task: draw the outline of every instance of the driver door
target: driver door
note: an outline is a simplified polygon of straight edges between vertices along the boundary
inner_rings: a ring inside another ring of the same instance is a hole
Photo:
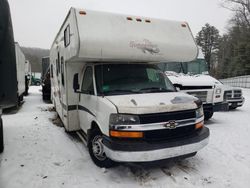
[[[79,103],[78,108],[79,118],[80,122],[80,126],[85,133],[87,133],[87,131],[90,127],[91,126],[91,122],[95,119],[96,115],[96,103],[97,97],[94,90],[93,67],[91,66],[87,66],[84,71],[84,73],[81,86],[80,89]]]

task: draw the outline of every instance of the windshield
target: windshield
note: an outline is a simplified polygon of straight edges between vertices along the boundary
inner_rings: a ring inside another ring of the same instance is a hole
[[[97,91],[98,95],[112,95],[129,94],[134,93],[132,94],[143,93],[164,92],[171,92],[175,91],[175,90],[172,84],[165,75],[157,66],[148,64],[103,64],[101,65],[96,65],[95,68],[96,83]]]
[[[184,64],[184,66],[188,69],[184,72],[187,74],[201,74],[208,73],[208,67],[206,61],[203,59],[198,59],[195,61],[182,63]]]
[[[208,74],[208,69],[207,62],[203,59],[197,59],[197,60],[189,62],[174,62],[162,63],[157,66],[161,69],[161,70],[165,72],[166,71],[172,71],[177,73],[192,74]]]

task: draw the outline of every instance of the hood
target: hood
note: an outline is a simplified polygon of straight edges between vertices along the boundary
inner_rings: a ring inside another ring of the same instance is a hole
[[[197,107],[196,103],[194,101],[198,100],[197,98],[183,93],[171,92],[167,93],[158,93],[136,94],[130,95],[108,96],[104,97],[114,104],[117,108],[119,113],[138,114],[143,114],[158,113],[169,112],[196,109]]]
[[[173,84],[178,84],[184,86],[214,86],[215,84],[215,79],[208,75],[193,75],[177,74],[173,75],[173,74],[166,73],[166,74],[170,80]],[[221,83],[218,81],[217,79],[218,83]]]

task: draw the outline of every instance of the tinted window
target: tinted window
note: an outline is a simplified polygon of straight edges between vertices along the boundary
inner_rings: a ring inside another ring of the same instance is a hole
[[[92,95],[94,94],[93,79],[93,74],[92,67],[87,67],[85,71],[82,84],[81,91],[82,92],[88,94],[92,94]]]
[[[66,48],[70,43],[70,26],[68,25],[64,31],[64,44]]]
[[[62,84],[64,87],[64,59],[65,58],[61,57],[61,78]]]

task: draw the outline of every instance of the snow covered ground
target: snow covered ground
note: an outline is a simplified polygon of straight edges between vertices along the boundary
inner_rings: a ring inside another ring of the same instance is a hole
[[[210,142],[208,146],[201,151],[194,157],[176,162],[167,162],[160,165],[144,165],[142,166],[129,164],[125,164],[112,169],[100,169],[93,164],[89,156],[86,148],[76,136],[65,133],[64,129],[53,124],[51,120],[55,117],[55,112],[48,110],[53,106],[50,104],[45,104],[42,100],[40,87],[31,87],[29,96],[25,98],[25,102],[17,114],[4,114],[5,149],[4,153],[0,155],[0,188],[60,188],[66,187],[70,188],[95,187],[165,187],[163,188],[172,187],[209,187],[218,188],[222,187],[243,188],[250,187],[250,90],[245,89],[244,94],[246,98],[246,102],[244,106],[234,111],[216,113],[212,119],[206,123],[211,132]]]

